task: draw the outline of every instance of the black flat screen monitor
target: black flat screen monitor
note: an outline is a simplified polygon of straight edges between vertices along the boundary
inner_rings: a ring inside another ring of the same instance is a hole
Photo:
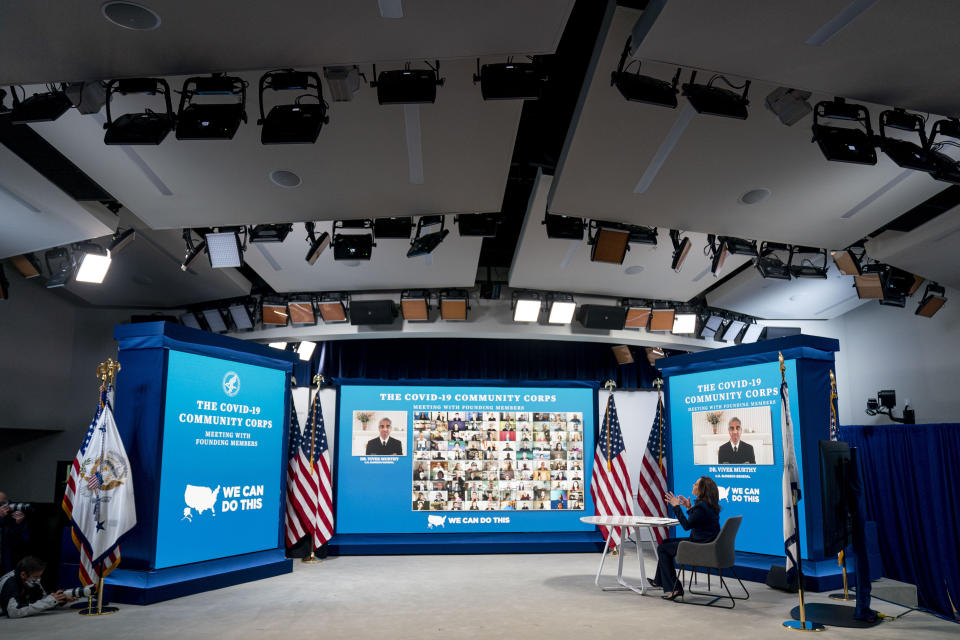
[[[824,553],[827,557],[836,555],[851,542],[853,505],[851,452],[848,443],[844,442],[820,440],[819,444],[820,458],[822,518]]]

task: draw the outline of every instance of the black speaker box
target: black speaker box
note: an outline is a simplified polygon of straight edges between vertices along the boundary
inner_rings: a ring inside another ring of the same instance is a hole
[[[361,325],[392,324],[396,317],[396,311],[394,302],[390,300],[375,300],[373,301],[352,301],[350,305],[350,321],[351,325]]]
[[[794,335],[797,335],[801,333],[801,328],[797,327],[783,327],[767,326],[765,330],[767,340]]]
[[[594,329],[617,330],[622,330],[625,324],[627,308],[619,306],[589,305],[581,305],[579,312],[579,321],[586,328]]]

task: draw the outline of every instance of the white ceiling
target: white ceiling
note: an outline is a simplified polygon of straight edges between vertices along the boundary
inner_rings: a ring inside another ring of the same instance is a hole
[[[908,233],[887,231],[867,243],[866,248],[870,257],[893,265],[939,283],[960,289],[960,216],[960,208],[954,208]]]
[[[429,255],[407,258],[406,253],[410,246],[408,241],[401,239],[377,239],[369,261],[334,261],[332,248],[328,248],[312,266],[304,260],[307,252],[306,233],[302,224],[296,224],[293,231],[283,243],[263,243],[249,244],[244,259],[275,290],[281,293],[296,292],[347,291],[419,288],[472,287],[475,280],[482,237],[460,237],[453,226],[453,216],[448,216],[445,227],[452,230],[445,240]],[[318,225],[316,233],[331,232],[331,224]]]
[[[619,8],[613,19],[549,207],[552,212],[790,243],[836,248],[852,243],[947,186],[918,171],[898,180],[903,171],[882,155],[876,167],[827,162],[811,139],[810,116],[792,127],[785,126],[763,108],[762,98],[777,86],[756,81],[749,91],[752,98],[748,121],[693,114],[675,147],[645,192],[633,193],[674,123],[688,116],[686,99],[680,96],[677,110],[626,101],[610,83],[610,73],[616,68],[622,48],[640,12]],[[747,206],[737,200],[747,191],[761,188],[772,191],[767,201]],[[670,80],[676,67],[644,62],[641,72]],[[899,181],[879,197],[874,196],[894,179]],[[658,19],[652,34],[662,29]],[[875,117],[880,109],[870,104]]]
[[[1,84],[93,80],[144,75],[163,76],[233,70],[269,69],[280,67],[370,63],[379,61],[466,58],[480,56],[549,53],[555,50],[574,0],[540,0],[517,2],[506,0],[402,0],[403,18],[389,19],[380,16],[377,0],[325,1],[277,0],[261,3],[239,3],[229,0],[145,0],[141,3],[156,11],[162,19],[161,27],[152,31],[131,31],[109,23],[101,14],[102,0],[38,0],[5,4],[0,30]]]
[[[679,274],[670,269],[673,249],[666,229],[659,230],[658,246],[632,244],[622,265],[594,262],[590,260],[591,248],[586,239],[579,241],[548,238],[543,222],[547,198],[554,178],[541,174],[535,187],[511,271],[509,282],[511,287],[679,301],[688,301],[715,282],[709,270],[711,260],[702,252],[707,243],[705,234],[689,233],[692,246]],[[735,269],[746,261],[746,257],[730,255],[725,261],[723,274]]]
[[[114,230],[107,223],[109,216],[96,216],[92,211],[99,204],[92,204],[87,208],[70,198],[4,146],[0,144],[0,258],[48,248],[53,246],[75,242],[110,233]]]
[[[421,131],[423,184],[412,184],[403,106],[379,106],[374,89],[363,86],[351,102],[331,103],[329,124],[324,126],[315,145],[261,145],[256,96],[248,94],[247,109],[249,120],[230,141],[179,141],[171,134],[158,146],[116,147],[103,144],[102,116],[85,116],[73,109],[55,122],[33,124],[33,128],[152,228],[227,225],[500,210],[522,104],[518,101],[484,102],[472,79],[475,63],[463,60],[441,65],[446,84],[438,89],[436,104],[417,105]],[[158,98],[132,96],[115,99],[114,114],[163,104]],[[277,169],[298,173],[303,182],[293,190],[276,186],[268,178]],[[260,73],[249,73],[241,75],[256,88]],[[180,87],[184,78],[171,78],[171,87]],[[267,101],[281,96],[268,95]]]
[[[960,80],[960,67],[952,63],[960,54],[960,41],[956,37],[958,9],[956,2],[915,2],[877,1],[822,46],[804,44],[821,28],[854,3],[850,0],[807,0],[801,3],[784,3],[765,0],[741,0],[734,4],[708,0],[669,1],[640,47],[639,56],[645,60],[656,60],[727,73],[818,93],[942,114],[958,114],[956,88]],[[766,94],[751,88],[755,110]],[[622,47],[625,37],[616,44]]]

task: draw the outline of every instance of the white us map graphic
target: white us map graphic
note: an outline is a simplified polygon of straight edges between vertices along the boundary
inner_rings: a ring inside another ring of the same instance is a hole
[[[215,505],[220,493],[220,487],[219,485],[214,489],[204,486],[200,486],[187,484],[184,493],[184,501],[187,506],[184,510],[184,514],[182,519],[186,519],[192,522],[192,516],[191,509],[196,510],[197,515],[202,515],[206,510],[210,510],[212,515],[216,515]]]

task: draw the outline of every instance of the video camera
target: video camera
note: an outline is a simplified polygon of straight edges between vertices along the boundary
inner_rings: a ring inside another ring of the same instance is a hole
[[[8,502],[1,506],[8,506],[10,509],[10,513],[18,511],[24,512],[32,507],[32,503],[18,503]]]

